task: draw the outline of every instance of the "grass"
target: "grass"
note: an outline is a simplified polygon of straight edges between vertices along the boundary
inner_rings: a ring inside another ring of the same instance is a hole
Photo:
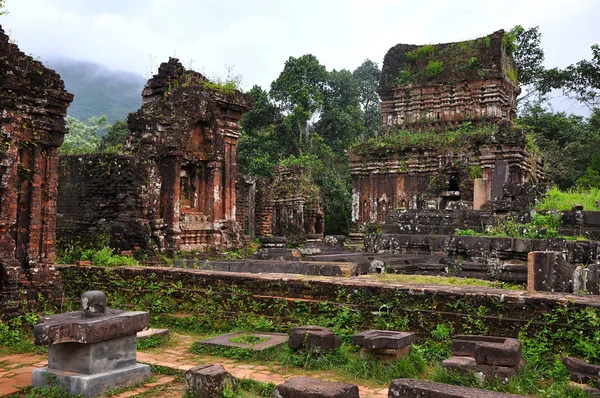
[[[251,334],[243,334],[233,338],[230,338],[229,341],[236,343],[240,343],[250,345],[252,346],[257,344],[268,340],[268,338],[260,337],[255,336]]]
[[[600,189],[596,188],[593,188],[588,191],[578,191],[572,190],[566,191],[562,191],[556,187],[552,187],[548,192],[540,203],[534,208],[539,211],[558,210],[571,210],[574,204],[579,204],[583,205],[585,211],[600,211],[600,208],[596,206],[596,202],[600,200]]]
[[[438,285],[461,286],[471,286],[497,288],[515,290],[525,290],[525,286],[498,281],[490,281],[473,278],[449,277],[440,276],[420,275],[385,274],[384,274],[370,274],[358,276],[362,279],[373,279],[378,281],[393,282],[420,285]]]
[[[366,141],[353,146],[352,152],[363,155],[368,155],[378,151],[402,151],[408,148],[423,148],[421,149],[434,148],[437,150],[443,150],[449,148],[455,148],[477,146],[490,142],[493,135],[498,132],[498,126],[473,126],[466,124],[453,131],[435,132],[419,132],[403,130],[398,130]]]
[[[160,347],[161,348],[174,345],[170,336],[171,335],[167,336],[157,335],[155,336],[146,337],[145,339],[137,340],[137,350],[142,351]]]
[[[227,347],[195,345],[189,351],[201,355],[221,357],[255,364],[274,365],[281,367],[292,373],[299,371],[309,377],[312,373],[327,374],[332,378],[377,388],[387,386],[391,380],[398,378],[414,378],[516,394],[548,398],[581,398],[589,396],[580,389],[569,385],[569,374],[557,353],[550,354],[540,349],[537,341],[525,339],[523,346],[523,353],[528,362],[517,375],[507,380],[484,380],[473,375],[446,370],[441,367],[441,362],[450,355],[450,334],[452,330],[439,326],[423,344],[413,346],[410,355],[395,361],[380,361],[373,357],[361,355],[358,348],[350,344],[343,344],[338,350],[325,354],[319,354],[299,351],[295,352],[288,348],[276,348],[261,352]]]
[[[73,264],[80,260],[90,261],[92,265],[97,266],[115,267],[118,266],[136,266],[140,265],[138,261],[132,257],[116,254],[114,252],[110,247],[105,246],[99,249],[93,248],[86,249],[76,246],[60,251],[57,256],[57,264]]]

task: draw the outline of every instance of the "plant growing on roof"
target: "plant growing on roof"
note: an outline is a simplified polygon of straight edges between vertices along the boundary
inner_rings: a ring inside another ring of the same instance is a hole
[[[435,60],[430,60],[426,68],[426,73],[429,78],[433,78],[439,74],[443,71],[443,67],[442,62]]]

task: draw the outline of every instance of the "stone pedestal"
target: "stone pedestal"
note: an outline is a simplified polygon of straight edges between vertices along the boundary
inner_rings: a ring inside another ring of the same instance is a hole
[[[86,397],[93,397],[101,394],[107,390],[132,385],[150,378],[150,366],[136,363],[136,333],[148,327],[149,317],[148,312],[135,312],[107,309],[105,295],[101,292],[87,292],[82,297],[82,311],[60,314],[44,319],[34,327],[34,338],[37,345],[49,345],[48,367],[33,370],[33,385],[39,387],[58,385],[74,394],[80,394]]]
[[[458,335],[453,337],[451,347],[451,352],[453,356],[443,361],[442,368],[475,373],[481,373],[487,380],[491,380],[495,378],[506,379],[517,374],[525,362],[522,358],[522,353],[521,344],[518,339],[501,337],[487,336]]]
[[[396,360],[410,354],[412,345],[416,337],[415,333],[409,332],[392,331],[384,330],[368,330],[353,336],[352,343],[362,347],[361,352],[364,356],[373,355],[380,359],[387,360]]]

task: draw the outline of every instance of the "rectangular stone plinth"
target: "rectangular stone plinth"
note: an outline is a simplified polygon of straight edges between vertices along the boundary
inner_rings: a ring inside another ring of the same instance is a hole
[[[48,368],[52,369],[91,375],[130,367],[136,365],[136,334],[97,343],[88,344],[78,343],[69,343],[53,344],[49,347]]]
[[[353,336],[352,339],[353,344],[359,345],[367,349],[384,349],[397,350],[411,345],[414,341],[416,337],[416,334],[412,332],[404,332],[389,330],[367,330]]]
[[[48,345],[71,342],[89,344],[131,335],[147,328],[149,321],[149,313],[140,311],[128,311],[108,309],[102,317],[84,318],[81,312],[72,312],[54,315],[43,320],[34,327],[34,341],[36,345]]]
[[[136,384],[144,381],[150,378],[151,374],[150,366],[143,364],[137,364],[133,366],[108,372],[91,375],[81,374],[46,368],[48,367],[35,369],[32,376],[32,385],[36,387],[47,387],[58,385],[64,389],[76,395],[80,394],[86,397],[94,397],[99,395],[110,389],[120,388]]]

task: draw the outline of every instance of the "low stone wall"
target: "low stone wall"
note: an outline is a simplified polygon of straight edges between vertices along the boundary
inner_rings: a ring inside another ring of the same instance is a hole
[[[135,247],[148,248],[151,232],[149,216],[153,209],[150,192],[151,164],[139,158],[125,155],[104,154],[74,155],[60,157],[58,187],[57,214],[57,238],[60,244],[75,243],[84,245],[97,244],[99,240],[109,239],[112,247],[121,250],[130,250]]]
[[[463,286],[414,285],[367,280],[360,278],[315,277],[284,274],[252,274],[166,268],[121,267],[115,268],[60,266],[65,288],[66,302],[76,303],[82,292],[102,288],[106,293],[113,308],[133,307],[157,313],[185,312],[194,315],[194,323],[206,323],[215,328],[225,327],[234,320],[258,321],[256,317],[262,317],[273,322],[274,327],[284,331],[291,327],[318,319],[325,320],[333,326],[363,330],[378,328],[415,331],[426,337],[438,323],[452,324],[456,333],[517,337],[520,332],[533,337],[538,330],[559,328],[581,330],[584,335],[594,333],[585,321],[573,321],[588,316],[600,316],[600,297],[565,294],[542,293]]]
[[[489,227],[495,226],[507,219],[507,214],[496,214],[492,211],[460,210],[447,211],[441,210],[423,210],[399,209],[390,214],[382,226],[382,232],[389,234],[423,234],[450,235],[454,234],[457,228],[463,229],[470,229],[480,232]],[[561,211],[561,226],[557,229],[561,235],[572,236],[584,236],[590,239],[600,239],[600,211],[572,211]],[[509,214],[519,223],[527,223],[531,221],[531,210]]]
[[[471,236],[429,235],[380,234],[382,235],[369,235],[365,237],[365,247],[372,252],[385,252],[431,254],[437,252],[443,252],[449,255],[462,257],[463,259],[489,263],[491,259],[495,261],[516,260],[526,263],[528,253],[532,251],[556,251],[563,252],[567,261],[573,263],[589,264],[598,261],[600,257],[600,241],[572,241],[560,238],[544,239],[532,239],[493,237]]]

